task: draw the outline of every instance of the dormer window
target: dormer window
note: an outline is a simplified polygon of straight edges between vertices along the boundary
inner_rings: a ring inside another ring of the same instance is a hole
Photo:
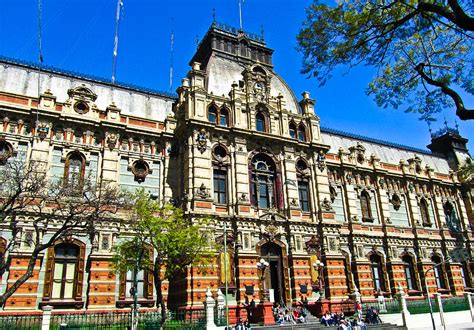
[[[214,123],[216,123],[217,115],[217,111],[216,107],[212,106],[211,105],[208,109],[208,118],[209,122]]]

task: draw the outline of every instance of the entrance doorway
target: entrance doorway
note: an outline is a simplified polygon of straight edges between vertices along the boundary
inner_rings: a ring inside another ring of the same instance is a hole
[[[273,292],[274,301],[284,305],[286,300],[285,298],[284,273],[282,255],[282,248],[273,242],[270,242],[263,245],[261,249],[261,254],[262,258],[266,260],[269,264],[268,270],[267,270],[265,278],[265,287],[269,292]]]

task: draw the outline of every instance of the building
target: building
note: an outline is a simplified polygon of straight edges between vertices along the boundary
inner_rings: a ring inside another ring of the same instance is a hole
[[[214,266],[204,273],[199,267],[190,267],[188,274],[172,283],[164,282],[169,308],[202,306],[207,287],[215,294],[225,281],[224,269],[228,270],[229,301],[232,308],[252,299],[258,300],[264,290],[268,291],[267,298],[290,305],[306,297],[336,308],[349,300],[357,289],[367,301],[381,294],[391,298],[401,284],[412,297],[423,297],[425,270],[447,259],[454,248],[463,247],[471,254],[473,210],[472,185],[460,182],[456,172],[469,155],[466,143],[457,130],[446,129],[434,135],[427,151],[321,127],[314,101],[306,91],[299,100],[272,66],[272,52],[260,37],[214,22],[203,39],[190,63],[191,69],[174,95],[119,84],[113,85],[104,80],[43,67],[39,80],[36,66],[6,59],[0,60],[0,157],[2,165],[14,157],[47,162],[51,178],[75,174],[113,181],[129,191],[142,186],[163,203],[171,202],[182,207],[191,218],[205,214],[213,217],[209,227],[218,243],[227,243],[229,258],[219,251]],[[72,250],[67,260],[60,256],[69,255],[56,247],[43,254],[32,278],[6,302],[5,310],[34,310],[46,304],[59,308],[96,309],[122,308],[131,303],[127,277],[115,274],[111,265],[111,250],[123,231],[117,223],[102,223],[99,235],[91,240],[83,236],[74,237],[60,247]],[[457,296],[472,287],[472,268],[470,263],[446,262],[426,275],[428,291]],[[12,250],[12,263],[1,279],[2,290],[23,272],[28,262],[28,245],[21,243]],[[142,305],[152,307],[155,299],[152,277],[143,274],[139,300]],[[257,262],[262,258],[269,263],[264,276],[258,271]],[[1,229],[4,250],[11,235],[5,226]],[[28,235],[28,224],[29,216],[25,221],[24,235]],[[229,231],[223,234],[224,221]]]

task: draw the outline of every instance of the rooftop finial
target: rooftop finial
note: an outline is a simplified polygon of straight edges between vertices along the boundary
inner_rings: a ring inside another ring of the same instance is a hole
[[[213,26],[216,22],[216,12],[214,7],[212,10]]]
[[[198,48],[199,44],[199,38],[197,34],[196,34],[195,38],[196,36],[196,50]]]
[[[457,120],[455,120],[455,127],[457,132],[459,133],[459,126]]]
[[[448,129],[448,126],[447,121],[445,116],[444,119],[445,128]]]
[[[261,25],[261,35],[263,41],[264,39],[264,27],[265,26]]]
[[[431,122],[428,120],[427,119],[427,124],[429,129],[430,137],[433,137],[431,125]]]

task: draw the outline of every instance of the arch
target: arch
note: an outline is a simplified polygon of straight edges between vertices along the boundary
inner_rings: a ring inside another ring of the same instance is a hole
[[[48,257],[46,265],[44,288],[43,301],[56,300],[56,303],[48,302],[48,304],[59,305],[65,305],[70,304],[82,306],[82,293],[84,276],[85,256],[85,252],[86,246],[84,242],[74,238],[66,238],[55,241],[53,245],[48,248]]]
[[[267,285],[266,288],[271,288],[275,290],[275,298],[281,300],[280,303],[287,303],[291,301],[288,276],[286,269],[288,269],[288,260],[287,247],[285,243],[278,239],[271,240],[264,238],[256,244],[256,253],[270,263],[265,279]]]
[[[254,207],[265,209],[276,207],[280,209],[283,205],[281,174],[274,160],[269,155],[262,153],[257,153],[251,158],[249,166],[250,190],[251,202]]]
[[[67,155],[65,163],[64,174],[64,181],[73,187],[76,187],[76,185],[82,185],[84,181],[85,174],[86,160],[84,155],[78,151],[73,151]]]
[[[296,125],[292,120],[289,125],[289,134],[292,139],[296,139],[297,137],[297,130]]]
[[[220,109],[219,114],[219,118],[218,125],[220,126],[229,127],[230,125],[230,112],[227,107],[224,106]]]
[[[208,106],[208,121],[212,123],[216,123],[217,122],[218,114],[218,110],[217,106],[213,103],[212,104]]]
[[[306,128],[304,124],[300,124],[298,127],[298,140],[302,142],[306,142],[307,139],[306,134]]]
[[[256,130],[260,132],[268,132],[269,128],[268,122],[268,118],[267,113],[261,110],[258,110],[255,117],[256,119]]]
[[[265,70],[265,69],[258,65],[255,65],[252,69],[253,72],[258,74],[262,74],[266,76],[267,74]]]

